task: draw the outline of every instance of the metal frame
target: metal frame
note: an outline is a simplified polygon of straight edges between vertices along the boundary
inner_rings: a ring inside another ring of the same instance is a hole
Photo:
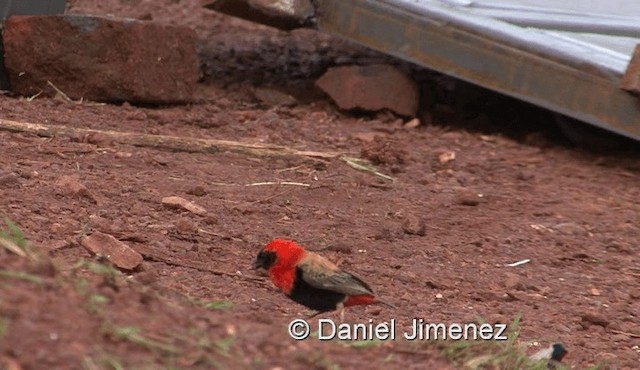
[[[12,15],[42,15],[61,14],[64,12],[66,4],[66,0],[0,0],[0,19],[4,20],[5,19]]]
[[[495,19],[477,16],[431,2],[388,0],[316,0],[318,29],[350,40],[371,48],[461,79],[517,98],[640,141],[640,99],[618,88],[618,84],[630,57],[566,37],[524,28]]]

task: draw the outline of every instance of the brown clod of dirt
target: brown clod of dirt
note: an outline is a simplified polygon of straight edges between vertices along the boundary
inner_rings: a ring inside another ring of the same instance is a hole
[[[396,167],[398,169],[403,166],[408,162],[409,156],[408,152],[403,148],[401,143],[388,137],[379,136],[375,136],[372,141],[364,145],[361,151],[361,156],[369,160],[374,164],[379,165],[387,165]]]
[[[127,270],[132,270],[139,266],[142,263],[143,259],[142,255],[131,248],[126,244],[118,240],[113,236],[99,232],[95,232],[90,235],[81,239],[81,245],[96,255],[104,257],[119,268]]]

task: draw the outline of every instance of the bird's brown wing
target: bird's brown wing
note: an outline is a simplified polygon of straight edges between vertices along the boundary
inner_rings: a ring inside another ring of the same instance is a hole
[[[372,289],[363,281],[357,277],[349,273],[342,271],[333,263],[316,254],[309,253],[297,266],[302,270],[302,277],[304,281],[315,288],[328,290],[347,295],[374,295]]]

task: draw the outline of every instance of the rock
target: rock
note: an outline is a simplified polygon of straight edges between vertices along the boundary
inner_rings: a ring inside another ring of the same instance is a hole
[[[113,138],[103,133],[96,132],[92,132],[85,136],[85,140],[87,143],[95,145],[99,147],[109,147],[113,146],[115,142]]]
[[[402,227],[405,233],[412,235],[426,236],[426,225],[425,221],[413,215],[408,215],[403,222]]]
[[[588,234],[587,230],[583,227],[573,222],[565,222],[552,226],[552,229],[562,234],[569,235],[585,236]]]
[[[438,155],[438,159],[439,163],[443,165],[455,160],[456,156],[456,153],[452,151],[444,151]]]
[[[183,234],[193,234],[197,233],[199,229],[197,225],[191,221],[186,219],[178,219],[174,224],[174,226],[177,232]]]
[[[118,240],[113,236],[96,231],[90,235],[81,239],[81,245],[96,255],[104,257],[116,266],[122,269],[131,270],[137,267],[142,263],[143,259],[142,255],[134,250],[124,243]]]
[[[421,122],[418,118],[414,118],[403,124],[403,128],[408,129],[412,129],[417,127],[420,126]]]
[[[345,244],[340,243],[338,244],[333,244],[329,245],[324,249],[331,251],[333,251],[346,254],[352,254],[353,252],[353,247]]]
[[[289,0],[285,1],[277,0],[249,0],[245,1],[227,0],[206,0],[204,7],[210,9],[255,23],[275,28],[286,31],[290,31],[300,27],[309,22],[310,19],[314,17],[315,8],[310,0]]]
[[[476,206],[480,204],[481,196],[477,193],[467,188],[458,188],[455,192],[454,199],[454,203],[459,205],[472,206]]]
[[[286,93],[279,91],[275,89],[259,87],[254,89],[253,93],[256,99],[262,103],[268,106],[285,106],[289,107],[294,106],[298,104],[297,100],[292,96]]]
[[[8,174],[4,174],[0,175],[0,188],[18,187],[21,185],[20,182],[18,175],[14,173],[6,173]]]
[[[196,33],[187,27],[166,25],[135,20],[79,15],[61,15],[57,16],[13,16],[4,23],[3,32],[5,63],[13,91],[26,96],[31,96],[42,91],[54,93],[49,81],[70,98],[112,102],[128,102],[159,104],[190,102],[197,82],[200,76],[199,63],[196,50]]]
[[[129,152],[117,152],[113,155],[118,159],[120,159],[131,158],[133,155],[133,153]]]
[[[484,290],[486,291],[478,291],[472,294],[471,298],[477,301],[482,302],[483,302],[499,301],[503,299],[495,292],[491,291]]]
[[[376,111],[387,109],[404,116],[415,117],[418,108],[419,96],[417,84],[401,71],[395,67],[388,65],[368,65],[366,66],[344,66],[331,68],[316,82],[317,86],[330,96],[340,109],[348,110],[355,109],[361,109],[371,111]]]
[[[166,166],[170,164],[171,160],[169,157],[161,155],[157,155],[152,158],[152,160],[153,162],[161,166]]]
[[[186,193],[190,195],[192,195],[200,197],[204,196],[208,194],[204,187],[198,185],[188,190],[187,191]]]
[[[162,204],[166,206],[176,208],[180,208],[188,211],[198,215],[204,215],[208,212],[204,208],[198,205],[183,198],[175,196],[169,196],[171,197],[166,197],[161,200]]]
[[[68,247],[72,245],[68,240],[54,240],[56,241],[52,241],[48,244],[43,246],[49,253],[56,250]]]
[[[584,329],[588,329],[590,326],[595,325],[601,326],[605,328],[609,325],[609,320],[607,319],[603,316],[599,314],[595,313],[586,313],[582,315],[581,320],[581,325]]]
[[[92,229],[106,233],[114,233],[113,226],[113,220],[102,217],[98,215],[93,214],[89,216],[90,227],[91,225]]]
[[[522,291],[526,290],[526,287],[521,276],[516,274],[507,272],[508,273],[505,273],[501,280],[502,280],[504,287],[509,290],[517,290]]]
[[[351,134],[351,138],[358,140],[365,143],[370,143],[374,141],[376,137],[383,136],[385,135],[377,132],[371,131],[369,132],[360,132]]]
[[[523,181],[527,181],[531,180],[535,178],[535,174],[533,172],[525,170],[521,170],[516,173],[516,179]]]
[[[23,370],[23,368],[17,360],[13,358],[8,356],[3,355],[1,356],[0,357],[0,369],[7,370]]]
[[[63,175],[58,178],[55,183],[58,192],[66,196],[77,197],[83,197],[88,199],[95,203],[96,203],[96,200],[86,187],[86,186],[81,183],[78,175]]]

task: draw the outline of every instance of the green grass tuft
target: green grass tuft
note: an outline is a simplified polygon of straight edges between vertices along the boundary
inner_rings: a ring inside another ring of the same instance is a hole
[[[35,275],[22,271],[14,271],[10,270],[0,269],[0,277],[21,280],[33,283],[40,285],[43,284],[43,279],[39,276]]]
[[[5,229],[0,229],[0,246],[13,253],[19,256],[31,259],[32,260],[37,260],[39,256],[32,251],[24,234],[17,224],[13,222],[8,218],[4,218]]]
[[[0,317],[0,339],[4,338],[8,333],[10,322],[10,320],[9,319],[4,317]]]
[[[352,341],[347,344],[347,346],[354,348],[364,348],[377,347],[385,344],[386,342],[382,340],[378,339],[375,339],[371,340],[360,340]]]
[[[204,307],[210,310],[224,310],[229,309],[233,307],[233,303],[229,301],[209,301],[211,302],[207,302],[203,303],[203,307]]]
[[[20,228],[13,222],[9,218],[4,218],[4,222],[7,228],[6,230],[0,230],[0,237],[8,240],[12,242],[23,250],[26,250],[28,247],[28,242],[24,234]]]
[[[180,352],[178,348],[170,344],[165,343],[145,337],[141,332],[141,329],[133,326],[126,326],[120,327],[108,325],[103,326],[103,332],[114,337],[114,338],[127,341],[144,347],[150,350],[154,350],[163,352],[174,355]]]
[[[109,297],[99,294],[93,294],[89,296],[87,304],[89,313],[96,313],[100,311],[102,307],[103,306],[107,304],[111,301]]]
[[[434,345],[439,349],[440,353],[457,367],[463,369],[503,369],[508,370],[512,369],[527,370],[543,370],[547,369],[547,360],[535,361],[529,358],[517,342],[520,332],[521,313],[518,313],[508,327],[507,340],[502,341],[490,340],[491,341],[471,340],[467,341],[437,340],[426,342],[427,345]],[[408,352],[423,353],[413,345],[411,350],[403,350],[400,352]],[[568,368],[561,364],[555,368],[560,370]]]

